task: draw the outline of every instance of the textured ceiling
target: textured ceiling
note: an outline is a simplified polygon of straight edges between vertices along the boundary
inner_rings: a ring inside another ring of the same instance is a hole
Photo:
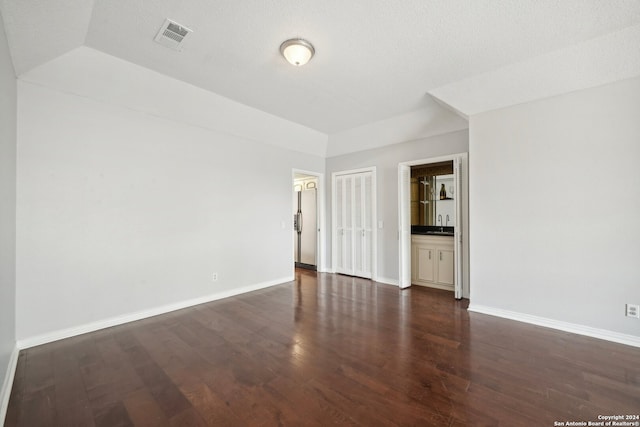
[[[580,57],[590,57],[589,49],[603,49],[596,41],[640,24],[640,0],[464,0],[350,0],[285,0],[275,1],[253,0],[46,0],[0,0],[16,72],[21,74],[82,44],[162,73],[270,113],[329,134],[424,108],[429,92],[462,114],[470,114],[576,88],[548,90],[556,72],[561,73],[575,66],[558,52],[586,49]],[[305,67],[291,67],[280,57],[278,47],[286,38],[301,36],[315,44],[316,56]],[[170,51],[152,41],[165,18],[170,18],[194,30],[181,52]],[[630,30],[621,43],[627,47],[613,56],[640,55],[640,49],[630,49],[639,33]],[[597,71],[597,77],[583,79],[588,86],[625,76]],[[537,61],[544,61],[545,81],[527,70],[527,61]],[[539,84],[524,95],[510,96],[514,85],[527,85],[529,81]],[[496,97],[484,103],[486,85]],[[514,64],[525,64],[516,70],[513,79],[509,71]]]

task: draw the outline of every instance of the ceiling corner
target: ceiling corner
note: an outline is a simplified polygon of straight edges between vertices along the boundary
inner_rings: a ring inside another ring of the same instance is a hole
[[[94,0],[49,0],[45,2],[34,0],[5,0],[2,4],[2,11],[5,22],[5,28],[16,73],[18,76],[40,65],[83,45],[87,35],[93,11]]]

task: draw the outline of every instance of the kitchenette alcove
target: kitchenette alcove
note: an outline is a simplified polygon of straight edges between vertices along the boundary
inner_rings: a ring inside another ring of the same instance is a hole
[[[454,291],[455,279],[455,257],[454,238],[456,222],[454,171],[453,161],[442,162],[411,167],[411,179],[410,184],[411,192],[411,283],[415,285],[426,286],[450,291]]]

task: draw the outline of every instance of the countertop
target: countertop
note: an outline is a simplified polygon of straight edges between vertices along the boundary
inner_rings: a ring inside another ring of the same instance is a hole
[[[428,235],[449,236],[454,236],[454,227],[427,226],[415,226],[411,225],[411,235]]]

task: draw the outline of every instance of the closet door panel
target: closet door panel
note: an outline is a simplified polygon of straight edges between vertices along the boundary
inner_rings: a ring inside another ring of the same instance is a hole
[[[345,195],[343,205],[343,220],[345,225],[344,230],[344,242],[343,265],[345,274],[354,275],[353,250],[354,250],[353,245],[353,210],[354,206],[353,199],[353,182],[354,180],[352,176],[345,176],[344,181],[344,187]]]
[[[336,272],[368,278],[372,278],[372,258],[371,260],[373,231],[372,216],[372,176],[370,172],[336,176],[335,185],[335,198],[336,208],[335,212],[336,232]]]
[[[362,273],[364,277],[371,278],[372,276],[372,243],[373,233],[372,214],[374,208],[372,204],[372,173],[367,173],[362,177],[363,185],[362,197],[363,201],[362,217],[363,239],[362,250],[363,256]]]
[[[353,214],[355,227],[354,228],[355,235],[354,250],[355,275],[362,277],[371,278],[371,242],[372,238],[371,219],[371,173],[361,173],[355,178],[354,193],[354,210]]]
[[[360,276],[362,271],[363,255],[362,247],[364,239],[362,225],[362,212],[363,208],[362,199],[362,190],[363,192],[361,174],[359,174],[354,177],[353,210],[352,215],[354,223],[354,253],[353,257],[354,261],[354,274]]]
[[[336,235],[333,237],[337,240],[335,245],[336,255],[336,263],[335,270],[340,273],[344,273],[344,221],[343,210],[345,193],[344,190],[344,179],[341,177],[336,178],[334,192],[335,190],[336,215],[335,219],[336,223]]]

